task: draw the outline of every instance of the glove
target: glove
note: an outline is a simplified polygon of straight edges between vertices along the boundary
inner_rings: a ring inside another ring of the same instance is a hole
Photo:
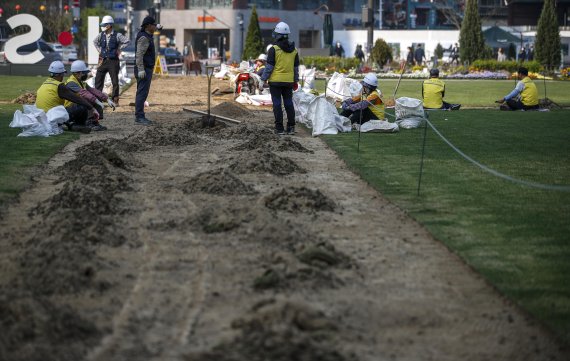
[[[142,70],[138,72],[137,77],[140,79],[144,79],[146,76],[146,72],[143,70]]]
[[[293,86],[293,90],[296,91],[298,88],[298,82],[294,82]]]
[[[98,121],[100,117],[100,116],[97,110],[93,108],[93,117],[95,121]]]
[[[97,99],[96,101],[95,99],[95,103],[102,108],[103,108],[103,103]]]
[[[107,103],[109,106],[110,107],[111,107],[114,112],[116,107],[116,106],[114,102],[110,99],[107,99]]]
[[[349,104],[348,101],[344,100],[346,101],[344,101],[341,103],[341,107],[343,110],[347,110],[349,108]]]

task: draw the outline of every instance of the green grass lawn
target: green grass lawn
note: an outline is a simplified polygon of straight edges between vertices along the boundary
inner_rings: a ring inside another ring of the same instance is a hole
[[[430,232],[484,276],[502,292],[552,328],[566,343],[570,342],[570,192],[548,191],[524,187],[490,175],[464,160],[428,129],[421,195],[417,197],[417,189],[423,129],[413,129],[394,134],[362,134],[359,154],[357,150],[357,132],[323,137],[356,173],[428,228]],[[570,185],[570,112],[503,112],[487,110],[468,110],[456,112],[436,112],[431,115],[431,121],[447,139],[472,158],[498,171],[520,179],[548,184]]]
[[[459,103],[467,107],[496,107],[494,101],[501,98],[514,89],[515,84],[514,80],[444,80],[446,87],[446,91],[445,100],[451,103]],[[570,106],[570,81],[546,81],[547,97],[562,106]],[[421,87],[423,80],[419,80],[403,79],[398,90],[397,97],[404,96],[421,99]],[[397,79],[379,79],[379,86],[385,97],[392,98],[393,93],[397,83]],[[536,79],[535,83],[538,89],[540,98],[544,98],[544,82]],[[321,79],[315,81],[316,88],[320,93],[324,92],[325,86],[325,81]]]
[[[25,92],[36,92],[39,87],[46,79],[46,77],[28,76],[0,76],[0,84],[3,84],[0,88],[0,101],[10,101],[14,99],[20,95]]]

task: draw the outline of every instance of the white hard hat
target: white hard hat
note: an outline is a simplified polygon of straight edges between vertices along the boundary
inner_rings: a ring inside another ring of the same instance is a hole
[[[112,17],[108,15],[104,16],[100,25],[101,26],[107,25],[110,24],[114,24],[114,21]]]
[[[279,34],[286,35],[291,34],[289,26],[284,22],[279,22],[276,26],[274,30],[274,32]]]
[[[266,48],[266,52],[268,53],[269,51],[273,46],[273,44],[269,44]]]
[[[71,65],[71,73],[81,72],[85,72],[89,71],[89,69],[86,65],[84,61],[80,60],[75,60]]]
[[[374,73],[367,73],[364,78],[363,80],[366,84],[371,86],[376,87],[378,86],[378,82],[377,77]]]
[[[267,55],[262,53],[262,54],[259,55],[256,60],[268,61],[267,60]]]
[[[53,61],[50,65],[48,69],[49,72],[53,74],[57,74],[66,73],[66,71],[63,63],[62,62],[58,60],[59,61]]]

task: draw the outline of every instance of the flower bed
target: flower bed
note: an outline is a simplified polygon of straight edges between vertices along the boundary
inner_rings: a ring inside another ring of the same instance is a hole
[[[508,73],[501,72],[483,71],[476,71],[465,74],[459,73],[442,76],[443,78],[452,79],[490,79],[497,80],[508,79],[510,78]]]

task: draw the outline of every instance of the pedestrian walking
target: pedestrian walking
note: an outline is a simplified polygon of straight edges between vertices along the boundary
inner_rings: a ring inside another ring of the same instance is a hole
[[[299,60],[298,52],[293,42],[289,41],[290,28],[286,23],[281,22],[276,25],[272,35],[275,41],[271,48],[268,50],[266,67],[261,77],[262,83],[268,81],[273,105],[273,111],[275,119],[275,133],[279,135],[284,135],[282,104],[284,105],[287,117],[287,134],[295,134],[295,114],[292,95],[293,90],[297,90],[298,86],[299,72],[298,74]]]
[[[421,46],[421,44],[418,44],[414,53],[414,57],[416,64],[416,65],[421,66],[423,65],[423,61],[426,59],[424,50]]]
[[[135,124],[144,125],[151,125],[154,123],[145,117],[144,106],[149,93],[152,78],[156,55],[153,39],[154,32],[158,29],[162,29],[162,25],[156,23],[155,18],[148,16],[143,19],[141,29],[136,36],[135,49],[135,66],[134,70],[137,81],[137,88],[135,104]]]
[[[97,35],[93,42],[99,54],[98,66],[95,79],[95,88],[102,92],[107,72],[110,76],[113,89],[111,96],[115,105],[119,105],[119,82],[118,77],[120,69],[120,63],[119,58],[120,50],[128,46],[130,42],[128,38],[122,34],[114,32],[113,27],[114,21],[112,17],[107,15],[103,17],[102,23],[100,24],[102,32]]]

